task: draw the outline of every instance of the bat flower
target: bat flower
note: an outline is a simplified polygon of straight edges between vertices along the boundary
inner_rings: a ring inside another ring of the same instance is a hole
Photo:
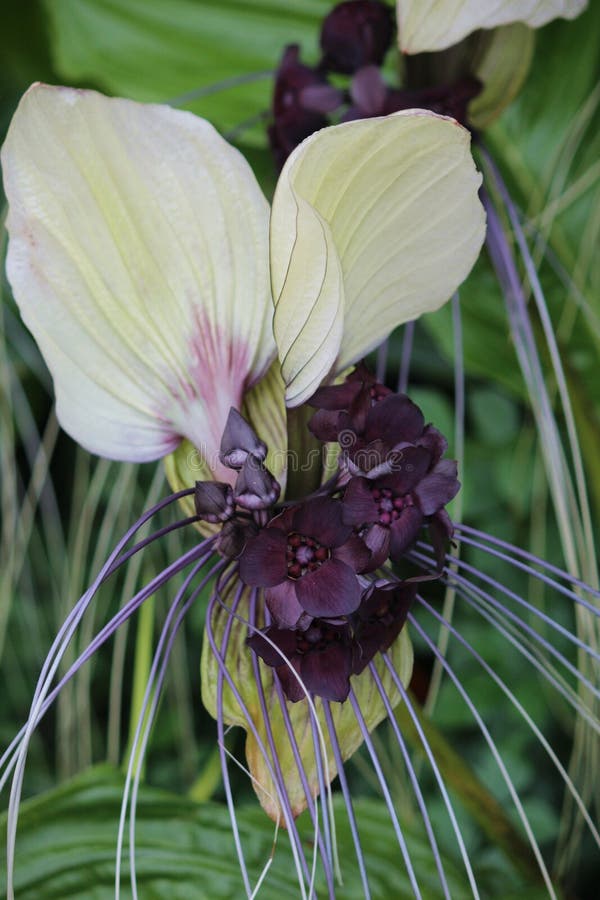
[[[287,699],[296,702],[303,700],[308,692],[328,700],[342,702],[347,699],[351,686],[350,677],[361,673],[379,652],[384,652],[392,645],[402,630],[416,594],[416,584],[376,582],[361,595],[359,606],[352,615],[335,620],[313,619],[306,629],[270,626],[248,637],[247,643],[266,665],[274,668]]]
[[[247,642],[249,646],[269,666],[274,668],[287,699],[293,702],[304,700],[307,692],[331,701],[342,702],[347,699],[350,689],[350,677],[353,672],[353,646],[350,626],[345,623],[331,623],[314,619],[306,630],[287,629],[271,626],[249,637]]]
[[[353,532],[352,526],[343,521],[343,503],[330,498],[315,498],[285,511],[270,521],[258,536],[248,542],[240,559],[240,577],[245,584],[265,588],[266,604],[279,628],[294,627],[301,621],[310,621],[310,617],[339,617],[353,612],[360,604],[361,588],[356,573],[364,571],[370,561],[371,555],[364,543]]]
[[[332,713],[340,729],[340,749],[327,749],[327,777],[311,736],[315,714],[323,731],[328,711],[321,696],[317,705],[297,702],[290,713],[277,692],[273,672],[246,643],[248,633],[294,625],[293,660],[302,651],[301,677],[316,678],[343,650],[343,672],[348,670],[345,638],[335,637],[334,621],[357,612],[365,586],[358,578],[371,554],[343,516],[343,502],[333,489],[284,506],[287,461],[297,450],[289,413],[369,353],[397,326],[443,305],[470,271],[484,238],[485,218],[477,193],[481,182],[470,153],[470,134],[453,120],[417,110],[329,127],[310,136],[287,158],[270,208],[246,160],[205,121],[187,112],[103,96],[95,92],[37,84],[21,99],[2,150],[4,186],[9,205],[7,271],[16,301],[52,373],[59,423],[90,452],[113,459],[146,462],[162,459],[175,493],[148,511],[127,532],[69,616],[52,657],[42,671],[31,716],[17,751],[9,841],[9,882],[22,769],[31,732],[60,688],[53,683],[58,663],[101,584],[137,553],[166,532],[162,527],[128,548],[138,529],[170,504],[183,503],[187,514],[165,530],[201,525],[203,537],[132,597],[60,678],[61,686],[145,599],[185,571],[162,632],[141,718],[151,724],[153,692],[162,682],[159,653],[171,653],[170,627],[176,631],[188,606],[211,584],[202,657],[202,701],[217,722],[226,778],[225,729],[238,724],[247,731],[247,762],[264,808],[294,833],[294,819],[332,779],[342,764],[400,701],[412,668],[412,646],[404,630],[389,649],[393,677],[379,659],[351,677],[349,700]],[[407,401],[394,399],[395,438],[413,441],[424,426]],[[370,441],[374,412],[389,398],[383,395],[356,429]],[[284,756],[295,748],[306,772]],[[366,718],[357,715],[354,702],[366,707]],[[385,687],[381,697],[371,668]],[[141,723],[130,766],[142,737]],[[388,440],[387,423],[376,423]]]
[[[349,481],[344,494],[344,521],[356,527],[374,555],[373,567],[380,565],[389,555],[393,561],[398,561],[414,542],[427,517],[438,513],[458,492],[460,485],[457,479],[456,461],[450,460],[441,460],[434,462],[431,452],[422,446],[409,446],[403,450],[398,470],[379,478],[354,477]]]
[[[408,583],[392,583],[375,582],[364,594],[358,609],[351,619],[353,632],[354,650],[352,672],[359,675],[376,655],[389,649],[399,635],[407,620],[408,613],[416,597],[416,585]]]
[[[268,132],[270,144],[277,164],[281,168],[289,155],[298,144],[314,132],[328,125],[327,115],[339,106],[343,98],[341,92],[329,83],[323,73],[300,62],[298,45],[289,45],[284,52],[276,72],[272,105],[272,122]]]

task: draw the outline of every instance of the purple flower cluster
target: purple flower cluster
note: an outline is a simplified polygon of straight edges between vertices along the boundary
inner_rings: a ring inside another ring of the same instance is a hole
[[[307,691],[330,700],[344,701],[349,693],[351,676],[359,674],[378,652],[388,649],[400,632],[416,590],[416,582],[436,576],[418,574],[403,581],[379,570],[388,562],[398,563],[412,546],[424,524],[429,526],[438,554],[438,568],[453,528],[443,506],[457,494],[456,462],[442,458],[447,446],[444,436],[425,422],[421,411],[409,398],[378,383],[361,365],[340,385],[321,388],[309,402],[316,410],[308,426],[322,442],[339,444],[337,473],[313,495],[298,503],[278,505],[279,485],[264,465],[266,448],[238,412],[231,411],[221,446],[221,462],[239,471],[234,488],[224,483],[200,482],[196,484],[196,510],[199,517],[223,526],[215,544],[224,556],[235,561],[242,583],[263,592],[268,627],[250,636],[247,645],[277,672],[287,698],[300,701]]]
[[[456,82],[415,89],[400,89],[388,86],[382,76],[380,69],[394,38],[393,12],[390,6],[378,0],[346,0],[335,7],[324,19],[320,36],[321,58],[316,66],[310,67],[300,61],[300,48],[294,44],[287,46],[277,71],[273,97],[272,120],[269,130],[269,139],[276,162],[281,167],[294,148],[313,132],[334,123],[389,114],[403,109],[426,108],[440,114],[451,116],[464,124],[468,102],[479,93],[482,85],[473,77],[465,77]],[[339,75],[350,76],[346,89],[338,87]],[[336,86],[328,80],[331,74],[337,75]]]
[[[249,637],[247,643],[267,664],[275,669],[287,698],[294,702],[304,699],[307,692],[332,701],[343,702],[348,696],[351,676],[360,674],[378,652],[389,648],[401,631],[416,593],[416,584],[398,582],[372,586],[361,595],[358,607],[353,613],[340,620],[312,619],[305,630],[271,626]]]

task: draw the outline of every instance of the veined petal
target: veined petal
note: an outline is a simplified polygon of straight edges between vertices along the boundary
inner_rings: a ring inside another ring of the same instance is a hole
[[[283,372],[288,407],[298,405],[312,395],[325,375],[334,376],[369,352],[398,325],[442,306],[469,272],[484,241],[485,217],[477,193],[481,180],[470,154],[470,134],[453,120],[427,112],[410,110],[385,117],[351,122],[317,132],[300,145],[288,159],[276,188],[271,219],[271,277],[275,305],[274,330]]]
[[[268,206],[246,161],[206,122],[186,112],[104,96],[92,92],[34,84],[21,101],[2,151],[5,189],[9,202],[8,228],[10,236],[7,271],[17,301],[53,375],[60,423],[78,442],[95,453],[114,458],[143,461],[165,456],[185,437],[200,449],[213,472],[219,472],[217,450],[229,407],[241,407],[242,393],[264,373],[274,355],[268,275]]]
[[[478,28],[490,28],[514,22],[522,22],[532,27],[539,27],[558,17],[573,19],[587,7],[587,0],[496,0],[490,3],[483,0],[408,0],[397,0],[397,18],[400,50],[409,54],[441,50],[453,45]]]

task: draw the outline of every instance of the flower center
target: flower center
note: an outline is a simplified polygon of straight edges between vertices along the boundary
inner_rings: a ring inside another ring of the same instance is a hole
[[[378,517],[378,524],[389,527],[394,521],[398,519],[404,509],[414,505],[412,494],[398,495],[389,488],[382,489],[374,487],[370,490],[377,507]]]
[[[333,644],[341,640],[340,634],[335,629],[324,626],[317,626],[313,625],[305,633],[299,633],[297,637],[296,648],[298,653],[303,654],[313,651],[326,651]]]
[[[311,537],[292,532],[288,537],[286,554],[288,577],[298,579],[309,572],[315,572],[331,555],[330,550]]]

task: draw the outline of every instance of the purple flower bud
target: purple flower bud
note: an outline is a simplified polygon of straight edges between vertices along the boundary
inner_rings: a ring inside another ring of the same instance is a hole
[[[238,505],[250,510],[261,510],[270,508],[279,498],[281,488],[274,476],[263,466],[261,460],[251,454],[248,454],[236,481],[235,490],[235,499]]]
[[[262,462],[267,456],[267,447],[258,437],[254,430],[236,409],[231,407],[221,441],[219,457],[222,463],[232,469],[241,469],[249,453]]]
[[[373,64],[380,66],[392,42],[393,32],[393,20],[391,8],[386,4],[377,0],[348,0],[337,5],[324,20],[322,28],[320,42],[323,53],[323,67],[345,74],[352,74],[362,67]]]
[[[234,511],[233,492],[231,486],[225,483],[208,481],[196,481],[194,498],[196,515],[200,518],[211,523],[224,522],[232,516]]]

